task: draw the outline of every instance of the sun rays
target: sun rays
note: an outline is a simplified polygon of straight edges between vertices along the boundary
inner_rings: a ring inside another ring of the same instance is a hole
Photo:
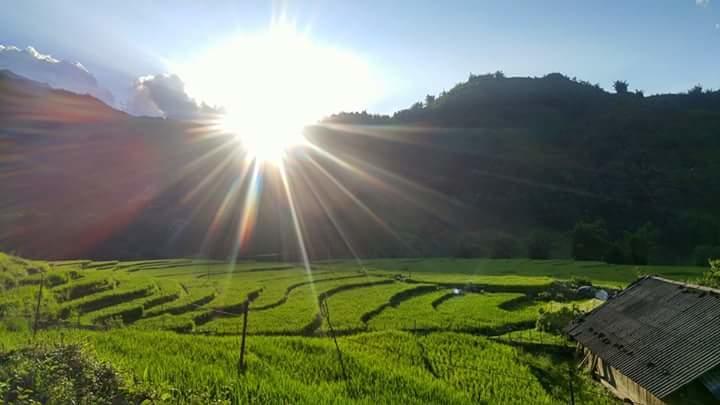
[[[323,118],[339,111],[363,110],[381,93],[369,62],[352,52],[312,40],[306,30],[300,30],[284,18],[278,18],[265,32],[236,36],[215,45],[185,62],[170,66],[185,81],[187,93],[197,100],[220,108],[221,113],[196,118],[187,128],[188,138],[202,153],[193,154],[168,187],[186,190],[179,198],[180,205],[191,207],[189,216],[172,238],[180,238],[182,233],[200,229],[204,234],[197,254],[208,257],[222,251],[230,260],[230,272],[239,260],[270,254],[301,264],[312,282],[312,262],[320,257],[319,251],[327,252],[322,258],[353,257],[361,268],[366,252],[358,245],[377,229],[409,255],[415,254],[389,219],[388,213],[377,212],[359,193],[361,189],[371,190],[387,199],[420,208],[431,216],[441,216],[442,210],[433,209],[416,196],[418,190],[429,191],[420,184],[354,156],[346,156],[306,137],[307,126],[339,132],[340,136],[384,139],[384,128],[337,127],[316,123]],[[324,242],[335,247],[317,246]]]
[[[343,110],[363,108],[377,96],[378,88],[369,64],[355,53],[313,40],[284,17],[274,21],[265,32],[235,36],[214,46],[186,62],[172,66],[186,84],[187,92],[196,99],[221,108],[224,112],[215,124],[220,131],[234,134],[247,154],[260,161],[277,164],[291,148],[304,143],[303,128],[330,114]]]

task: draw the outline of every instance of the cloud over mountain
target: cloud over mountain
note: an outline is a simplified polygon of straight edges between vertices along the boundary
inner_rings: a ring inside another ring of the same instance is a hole
[[[66,90],[81,94],[88,94],[97,98],[110,105],[114,105],[115,101],[111,93],[98,85],[96,78],[79,62],[71,62],[57,59],[50,55],[41,53],[31,46],[23,49],[13,46],[0,45],[0,69],[7,69],[17,74],[36,81],[46,83],[52,87]]]
[[[181,78],[174,74],[160,74],[139,77],[134,84],[133,93],[127,103],[127,112],[134,115],[164,117],[178,119],[195,119],[208,114],[219,112],[203,103],[199,103],[186,94],[184,83]]]

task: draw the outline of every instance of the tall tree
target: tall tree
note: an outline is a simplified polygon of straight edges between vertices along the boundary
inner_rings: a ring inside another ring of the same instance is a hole
[[[628,82],[619,80],[618,80],[614,82],[613,87],[616,93],[619,94],[627,94],[629,86]]]

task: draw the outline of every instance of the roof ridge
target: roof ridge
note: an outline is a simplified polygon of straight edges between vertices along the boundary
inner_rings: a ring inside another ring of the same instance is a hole
[[[720,294],[720,289],[684,282],[669,279],[658,276],[653,275],[651,276],[647,276],[645,277],[668,283],[682,286],[688,288]]]

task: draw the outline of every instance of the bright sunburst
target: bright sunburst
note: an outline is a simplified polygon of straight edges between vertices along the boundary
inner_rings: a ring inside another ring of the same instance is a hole
[[[368,64],[352,53],[314,42],[287,23],[274,23],[266,33],[247,36],[239,36],[211,49],[192,62],[176,68],[186,83],[188,92],[197,99],[223,107],[226,113],[220,124],[222,130],[236,134],[250,156],[260,161],[279,162],[287,150],[304,142],[303,128],[332,113],[344,110],[356,110],[369,103],[376,94],[377,87],[371,76]]]

